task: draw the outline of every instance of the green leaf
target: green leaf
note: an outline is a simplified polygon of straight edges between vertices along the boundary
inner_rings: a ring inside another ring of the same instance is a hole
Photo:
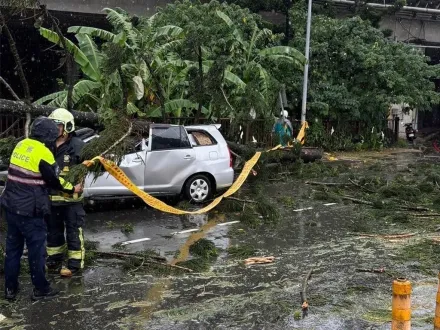
[[[68,91],[59,91],[61,92],[56,92],[45,96],[33,102],[34,105],[40,105],[44,104],[49,101],[52,101],[57,98],[62,97],[64,98],[67,92]]]
[[[132,115],[139,113],[140,111],[132,102],[128,102],[127,105],[127,114]]]
[[[229,27],[233,27],[234,25],[233,21],[229,18],[230,17],[221,11],[217,10],[216,12],[217,16],[221,18]]]
[[[100,64],[102,60],[103,56],[101,52],[98,50],[97,46],[90,36],[86,34],[77,34],[76,37],[79,43],[79,47],[87,57],[91,65],[98,74],[100,69]]]
[[[161,117],[161,108],[157,106],[158,107],[149,107],[146,113],[146,116],[152,118],[156,118]]]
[[[165,111],[168,113],[172,113],[181,108],[186,108],[195,109],[199,106],[197,104],[189,100],[185,99],[175,99],[165,103]]]
[[[224,76],[225,80],[226,80],[232,83],[238,87],[243,89],[246,88],[246,83],[239,77],[230,71],[226,70],[225,69]]]
[[[68,33],[84,34],[88,35],[92,37],[97,37],[103,40],[108,41],[114,42],[116,38],[115,34],[106,30],[101,29],[93,27],[79,26],[73,26],[68,28]]]
[[[269,90],[270,82],[270,76],[268,72],[260,65],[257,65],[259,78],[260,82],[261,93],[266,101],[267,99]]]
[[[183,44],[183,40],[179,39],[180,40],[174,40],[159,46],[159,47],[156,48],[156,53],[166,53],[170,52],[174,50]]]
[[[102,84],[100,83],[89,80],[82,80],[80,81],[74,85],[72,95],[72,101],[74,105],[78,103],[84,96],[88,94],[92,91],[94,90],[102,87]],[[62,107],[67,107],[67,94],[66,92],[65,97],[60,105]]]
[[[79,64],[83,73],[93,80],[99,80],[99,75],[93,67],[90,62],[86,55],[72,42],[66,38],[64,38],[67,47],[68,52],[74,57],[75,62]],[[53,31],[44,28],[40,28],[40,35],[49,41],[63,48],[63,46],[59,37],[58,34]]]
[[[63,103],[63,102],[67,97],[67,92],[66,90],[64,94],[60,94],[50,102],[46,105],[50,106],[61,107]]]
[[[241,32],[235,27],[233,22],[228,15],[227,15],[221,11],[217,10],[216,12],[217,16],[221,18],[230,28],[234,28],[233,30],[233,34],[236,38],[238,42],[243,43],[243,38]]]
[[[154,34],[153,39],[157,39],[164,36],[175,38],[180,37],[184,36],[183,35],[184,30],[181,28],[177,26],[171,25],[167,25],[157,29],[156,33]]]
[[[271,55],[266,57],[267,59],[272,60],[276,62],[281,61],[285,61],[295,65],[299,70],[303,70],[304,69],[304,65],[294,58],[284,55]]]
[[[259,55],[263,57],[277,55],[282,55],[289,56],[295,59],[301,63],[304,64],[306,63],[306,60],[303,54],[294,48],[286,46],[277,46],[273,47],[264,49],[259,52]]]
[[[137,41],[137,36],[131,22],[129,22],[129,17],[113,9],[109,8],[105,8],[103,9],[107,14],[107,20],[120,32],[124,32],[128,38],[133,44],[133,46],[138,46],[136,45]]]
[[[165,103],[165,111],[168,113],[176,113],[174,112],[179,111],[183,108],[192,109],[196,109],[198,108],[198,104],[191,101],[187,99],[175,99]],[[202,107],[202,113],[208,113],[209,111],[206,107]]]
[[[140,76],[135,76],[134,78],[133,76],[134,90],[136,97],[136,99],[139,100],[143,98],[144,94],[144,89],[145,91],[144,85]]]

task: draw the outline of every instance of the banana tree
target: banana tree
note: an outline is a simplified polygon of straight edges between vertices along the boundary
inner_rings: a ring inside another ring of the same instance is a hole
[[[275,45],[267,47],[271,42],[275,41],[276,37],[269,29],[261,29],[254,23],[252,35],[250,39],[244,37],[238,25],[224,12],[217,10],[216,14],[228,27],[235,38],[230,47],[236,51],[238,51],[245,55],[241,62],[232,63],[229,70],[242,80],[244,84],[253,86],[252,91],[255,96],[254,102],[249,102],[249,98],[246,98],[242,90],[231,90],[230,97],[230,102],[239,104],[243,106],[246,104],[248,108],[255,109],[269,109],[271,112],[270,106],[273,102],[275,91],[279,86],[276,75],[282,73],[275,70],[280,63],[286,63],[290,65],[293,70],[302,70],[306,58],[299,51],[292,47]],[[249,92],[248,88],[245,92]]]
[[[96,107],[102,86],[101,79],[100,65],[102,58],[102,54],[89,34],[78,33],[75,36],[78,42],[78,46],[66,38],[65,43],[70,53],[73,57],[85,78],[81,80],[74,85],[72,95],[73,105],[77,105],[84,97],[89,97],[92,101],[91,107]],[[67,90],[63,90],[45,96],[34,102],[37,105],[46,104],[50,106],[67,107]],[[59,36],[56,32],[40,27],[40,35],[49,41],[61,47],[62,45]]]

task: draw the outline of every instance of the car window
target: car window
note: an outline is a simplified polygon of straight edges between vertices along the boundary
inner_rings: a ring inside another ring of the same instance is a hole
[[[198,146],[205,146],[214,145],[217,143],[214,138],[207,133],[208,132],[198,131],[191,131],[189,133],[192,144]]]
[[[151,150],[165,150],[170,149],[191,148],[191,146],[186,132],[183,127],[177,126],[172,126],[168,127],[156,127],[152,129],[152,141]]]

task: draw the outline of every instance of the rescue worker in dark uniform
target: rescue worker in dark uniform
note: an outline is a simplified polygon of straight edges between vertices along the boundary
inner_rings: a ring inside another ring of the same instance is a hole
[[[49,188],[74,194],[81,191],[81,185],[74,187],[58,177],[59,169],[52,152],[55,146],[55,142],[58,136],[58,129],[52,120],[40,116],[33,122],[30,132],[30,136],[17,144],[11,156],[6,185],[1,197],[1,203],[7,223],[6,254],[5,261],[5,299],[14,300],[19,290],[18,278],[20,271],[20,262],[23,252],[25,241],[28,251],[28,256],[32,282],[34,286],[32,300],[38,300],[56,296],[60,291],[51,287],[45,276],[45,252],[47,231],[45,222],[45,218],[50,214]]]
[[[85,253],[83,232],[82,228],[85,220],[85,214],[82,195],[77,194],[71,195],[52,191],[50,196],[52,204],[51,216],[48,222],[47,253],[48,256],[47,263],[49,270],[59,272],[64,277],[69,277],[81,270],[84,266]],[[58,138],[56,142],[55,157],[57,163],[61,170],[60,177],[64,177],[69,171],[71,167],[81,163],[80,154],[85,143],[76,136],[74,118],[70,112],[62,108],[53,111],[49,116],[58,126],[59,131]],[[68,258],[67,267],[62,267],[64,257],[67,251]]]

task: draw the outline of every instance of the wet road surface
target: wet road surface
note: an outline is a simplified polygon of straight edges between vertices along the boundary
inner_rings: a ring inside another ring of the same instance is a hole
[[[69,279],[51,278],[63,292],[60,297],[50,301],[31,303],[28,294],[31,290],[28,275],[21,278],[22,292],[18,301],[12,305],[0,300],[0,313],[6,317],[0,324],[0,329],[31,329],[35,330],[58,329],[224,329],[301,329],[334,330],[357,329],[390,329],[390,322],[392,278],[386,274],[360,273],[356,269],[385,268],[405,274],[412,282],[413,329],[432,329],[432,319],[434,315],[437,278],[413,271],[410,265],[396,261],[394,257],[405,243],[415,239],[411,238],[392,242],[352,234],[352,227],[364,207],[351,204],[340,204],[324,206],[322,201],[300,199],[294,209],[313,207],[310,211],[293,212],[293,208],[284,210],[281,222],[273,227],[268,226],[253,230],[239,223],[222,227],[217,224],[237,220],[234,216],[219,215],[182,217],[167,215],[145,208],[88,214],[86,236],[87,240],[100,241],[99,250],[109,251],[115,243],[147,237],[152,240],[128,245],[126,251],[155,249],[171,263],[188,258],[188,248],[191,243],[203,237],[213,241],[221,250],[233,245],[250,244],[258,250],[257,255],[276,256],[273,264],[246,267],[241,260],[231,259],[225,250],[207,273],[159,277],[148,275],[128,275],[113,261],[102,261],[86,270],[83,277]],[[308,285],[307,294],[310,305],[308,316],[297,320],[294,313],[301,310],[300,293],[304,279],[310,268],[314,271]],[[294,197],[304,192],[302,186],[289,184],[278,186],[272,190],[289,189]],[[132,224],[134,231],[130,235],[123,234],[119,227],[124,224]],[[202,231],[180,234],[172,233],[198,227]]]

